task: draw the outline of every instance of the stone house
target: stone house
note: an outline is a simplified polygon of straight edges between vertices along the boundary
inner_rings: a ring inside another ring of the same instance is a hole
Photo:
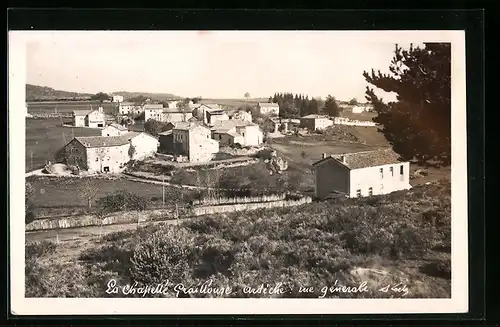
[[[119,103],[123,102],[124,99],[123,96],[117,95],[113,95],[112,98],[112,102],[121,102]]]
[[[152,155],[156,152],[158,145],[158,140],[152,136],[145,133],[131,132],[117,136],[106,136],[76,137],[65,146],[64,151],[64,156],[67,164],[76,166],[91,173],[120,173],[130,160],[141,160]]]
[[[334,122],[327,117],[325,116],[314,114],[310,114],[312,115],[307,115],[300,118],[300,127],[302,128],[306,128],[311,131],[319,130],[324,129],[334,124]]]
[[[186,122],[190,120],[193,116],[191,109],[187,108],[183,110],[176,107],[169,108],[163,108],[161,119],[161,121],[166,122]]]
[[[209,128],[198,123],[194,122],[176,122],[174,123],[170,123],[169,129],[159,134],[160,140],[160,148],[162,152],[188,156],[187,157],[190,162],[205,162],[210,161],[219,150],[219,143],[211,138],[211,132]]]
[[[409,162],[403,162],[399,161],[399,156],[391,149],[381,149],[379,150],[328,156],[324,153],[322,159],[313,164],[315,176],[315,195],[320,199],[324,199],[333,193],[345,195],[349,197],[358,197],[385,194],[400,190],[410,189],[409,179],[410,169]]]
[[[212,128],[212,138],[219,142],[222,145],[232,145],[237,143],[243,146],[258,146],[262,144],[263,140],[263,132],[257,124],[239,119],[232,119],[230,120],[217,122]]]

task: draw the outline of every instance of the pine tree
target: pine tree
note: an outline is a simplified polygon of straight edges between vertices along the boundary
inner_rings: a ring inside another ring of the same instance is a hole
[[[396,46],[393,59],[389,67],[391,74],[382,74],[373,70],[369,73],[364,71],[363,75],[368,83],[387,92],[396,92],[398,101],[385,103],[375,95],[372,88],[367,87],[366,98],[374,105],[374,109],[379,115],[373,120],[383,126],[382,131],[397,153],[405,160],[415,159],[422,163],[438,163],[448,165],[451,161],[451,43],[425,43],[423,48],[410,46],[408,51]]]

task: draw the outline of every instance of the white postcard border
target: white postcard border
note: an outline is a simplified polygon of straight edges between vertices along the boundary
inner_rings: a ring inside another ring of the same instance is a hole
[[[23,107],[25,102],[26,64],[26,43],[41,38],[50,38],[55,35],[85,34],[90,36],[95,33],[113,33],[118,36],[127,33],[145,34],[150,33],[193,33],[180,31],[172,32],[161,31],[153,32],[125,31],[81,31],[77,32],[61,31],[10,31],[8,47],[8,93],[9,141],[10,231],[10,252],[11,312],[17,315],[57,315],[144,314],[148,315],[167,314],[192,315],[207,314],[347,314],[418,313],[464,313],[468,311],[468,283],[467,174],[466,91],[465,56],[465,31],[321,31],[316,33],[334,33],[342,36],[349,40],[370,39],[370,42],[388,42],[405,44],[422,41],[452,42],[452,211],[452,286],[451,299],[128,299],[124,298],[114,299],[66,299],[24,298],[24,264],[25,240],[24,205],[24,185],[20,181],[25,172],[25,120]],[[311,31],[228,31],[216,33],[219,38],[231,38],[235,36],[257,37],[263,33],[303,33]]]

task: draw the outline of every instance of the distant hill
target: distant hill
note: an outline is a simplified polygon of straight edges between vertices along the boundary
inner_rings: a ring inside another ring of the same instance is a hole
[[[182,97],[173,94],[167,93],[157,93],[137,92],[120,91],[116,92],[112,92],[107,94],[114,95],[118,95],[123,96],[124,99],[135,98],[139,96],[143,96],[152,100],[163,101],[161,100],[171,99],[173,100],[182,99]]]
[[[90,99],[91,94],[85,93],[72,92],[60,90],[56,90],[50,87],[34,85],[30,84],[26,84],[26,101],[30,101],[67,100],[83,100]]]

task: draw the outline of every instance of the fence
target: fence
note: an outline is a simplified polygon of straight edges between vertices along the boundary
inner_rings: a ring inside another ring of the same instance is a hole
[[[209,215],[219,213],[235,212],[240,211],[261,209],[265,209],[281,207],[285,207],[296,206],[312,202],[312,197],[305,197],[298,200],[284,200],[268,202],[252,203],[245,203],[224,205],[206,206],[191,209],[194,216]]]
[[[34,118],[70,118],[72,117],[72,113],[46,113],[48,112],[42,113],[38,112],[34,112],[29,114]]]
[[[83,215],[76,217],[70,217],[55,219],[42,219],[33,221],[25,226],[25,231],[32,231],[84,227],[110,225],[115,224],[127,224],[156,221],[175,219],[180,217],[186,218],[221,213],[233,212],[249,210],[296,206],[312,202],[312,197],[305,197],[297,200],[282,200],[266,202],[260,202],[202,206],[188,209],[183,207],[179,208],[168,207],[170,208],[148,210],[140,212],[136,211],[124,212],[115,213],[104,218],[100,218],[94,215]]]
[[[378,125],[377,124],[373,122],[367,121],[351,120],[347,118],[337,117],[334,118],[334,123],[337,124],[341,125],[360,126],[369,126],[373,127]]]
[[[126,224],[156,220],[161,217],[164,220],[173,219],[176,215],[175,211],[170,208],[165,209],[160,209],[148,210],[140,212],[136,211],[124,212],[115,213],[104,218],[100,218],[94,215],[82,215],[78,216],[54,219],[38,219],[26,225],[25,230],[29,231],[71,228],[106,225],[119,224]]]
[[[246,203],[267,202],[280,201],[286,199],[286,194],[281,195],[267,195],[251,197],[241,197],[219,198],[210,198],[198,200],[195,200],[191,203],[194,205],[214,205],[233,204]]]

